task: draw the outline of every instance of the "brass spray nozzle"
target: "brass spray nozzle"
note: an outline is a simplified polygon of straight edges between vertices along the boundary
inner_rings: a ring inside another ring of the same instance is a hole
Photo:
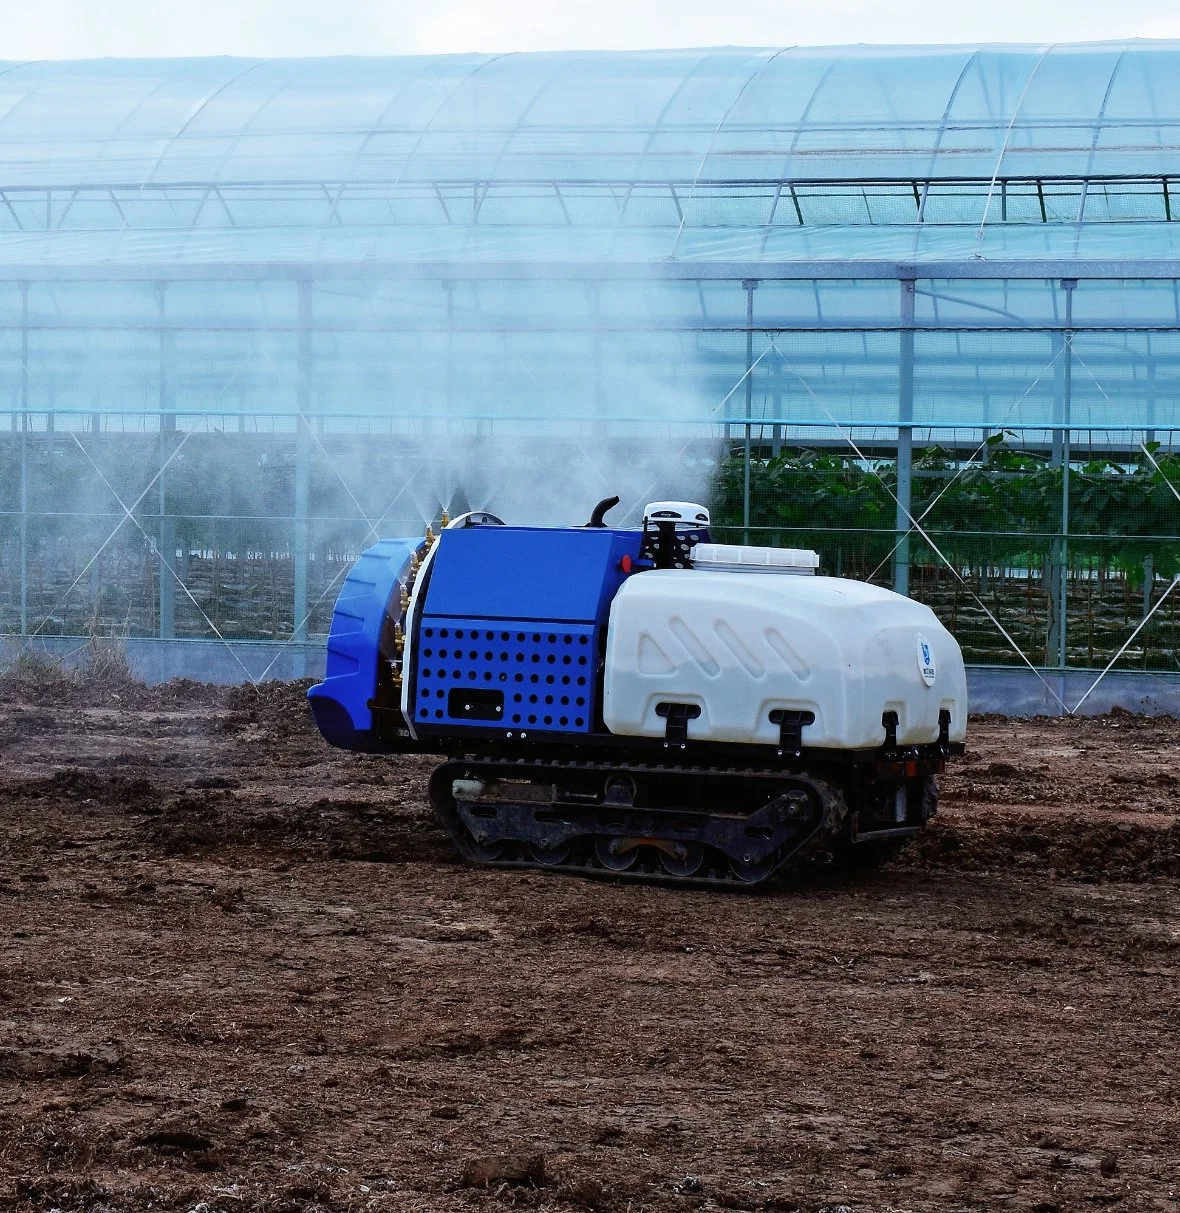
[[[430,525],[428,522],[425,532],[425,542],[428,547],[433,544],[436,538]]]
[[[441,516],[440,529],[445,529],[451,521],[448,513],[444,510]]]
[[[402,586],[400,590],[400,604],[403,612],[408,609],[410,602],[410,595],[406,587]]]
[[[416,551],[412,553],[410,561],[410,570],[411,576],[415,574],[419,571],[421,565],[421,561]]]
[[[393,634],[393,646],[396,653],[401,654],[404,650],[405,638],[400,626],[395,626]]]

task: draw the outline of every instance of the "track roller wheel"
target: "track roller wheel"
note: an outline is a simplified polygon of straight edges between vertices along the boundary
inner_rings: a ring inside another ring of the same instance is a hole
[[[635,866],[639,858],[639,846],[627,839],[601,837],[595,841],[595,855],[599,863],[607,870],[618,872],[628,871]]]
[[[731,870],[734,877],[740,882],[744,884],[754,885],[766,879],[775,868],[775,863],[772,857],[759,860],[747,859],[740,860],[731,860]]]
[[[538,844],[529,844],[527,853],[532,860],[542,866],[560,866],[565,864],[569,861],[572,850],[572,843],[565,842],[550,846],[545,846]]]
[[[470,858],[476,862],[485,863],[495,862],[505,858],[509,849],[509,843],[502,841],[480,842],[470,836],[467,841],[466,848]]]
[[[659,853],[662,870],[673,877],[691,877],[696,875],[704,865],[706,857],[706,849],[703,844],[687,842],[671,843],[670,848],[678,853],[674,854],[661,846]]]

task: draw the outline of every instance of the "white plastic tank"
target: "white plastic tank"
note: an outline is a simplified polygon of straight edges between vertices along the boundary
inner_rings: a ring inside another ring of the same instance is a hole
[[[603,706],[605,727],[618,736],[664,737],[668,722],[656,709],[667,703],[697,705],[701,713],[687,722],[689,740],[776,745],[780,727],[769,718],[778,709],[814,713],[814,722],[802,728],[804,746],[839,749],[868,749],[885,743],[884,712],[896,712],[899,745],[937,742],[940,710],[950,711],[949,740],[964,740],[967,711],[965,672],[960,647],[928,607],[883,589],[857,581],[815,576],[771,575],[766,571],[654,570],[631,576],[615,597],[609,619]],[[811,572],[810,561],[796,560],[785,573]]]

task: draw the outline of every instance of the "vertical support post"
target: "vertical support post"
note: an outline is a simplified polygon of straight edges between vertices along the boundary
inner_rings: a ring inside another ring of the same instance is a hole
[[[1148,426],[1144,434],[1144,444],[1148,445],[1155,441],[1155,428],[1157,396],[1156,361],[1152,344],[1152,334],[1146,334],[1147,350],[1146,374],[1148,387],[1147,398],[1147,422]]]
[[[28,500],[29,477],[28,470],[29,396],[29,343],[28,310],[29,283],[21,282],[21,361],[20,394],[21,421],[20,436],[20,527],[19,531],[20,625],[21,636],[28,633],[29,533]]]
[[[908,596],[910,584],[910,534],[912,506],[912,467],[913,445],[915,279],[901,279],[900,284],[899,380],[898,397],[897,474],[896,490],[897,506],[895,519],[896,545],[893,558],[893,588],[896,593]]]
[[[1050,540],[1043,578],[1044,591],[1047,598],[1047,615],[1045,661],[1047,666],[1059,667],[1059,642],[1058,625],[1059,591],[1061,568],[1061,547],[1059,535],[1054,535]],[[1052,339],[1052,350],[1055,368],[1054,376],[1053,427],[1050,437],[1050,468],[1060,470],[1063,464],[1062,424],[1065,413],[1064,403],[1065,389],[1065,357],[1064,327],[1054,332]]]
[[[158,465],[161,470],[157,485],[158,497],[158,633],[160,639],[173,639],[175,635],[175,581],[172,570],[176,552],[176,538],[175,519],[169,514],[167,488],[170,477],[165,467],[171,454],[176,428],[176,421],[172,406],[172,341],[166,325],[166,282],[156,284],[160,327],[158,377],[159,436]]]
[[[753,400],[753,348],[754,292],[758,285],[757,279],[746,279],[742,284],[746,294],[746,315],[745,404],[743,450],[743,542],[750,543],[751,501],[751,435]]]
[[[772,406],[775,419],[782,419],[783,414],[783,361],[781,357],[775,356],[770,372],[772,383]],[[772,430],[771,454],[778,457],[782,451],[784,427],[780,420],[776,420]]]
[[[589,286],[591,303],[592,328],[593,412],[594,419],[592,431],[596,437],[605,437],[606,429],[606,393],[603,375],[604,367],[601,298],[601,289],[596,283]]]
[[[446,296],[446,338],[445,349],[446,363],[444,371],[446,432],[450,439],[451,423],[454,415],[455,393],[455,382],[454,369],[455,365],[454,348],[455,329],[454,324],[454,298],[455,282],[449,280],[442,283]]]
[[[308,572],[310,545],[309,504],[310,474],[310,431],[308,417],[311,401],[312,348],[311,343],[312,309],[312,283],[301,279],[297,284],[296,416],[296,435],[294,501],[294,529],[292,549],[293,573],[293,639],[297,644],[307,641],[308,588]]]
[[[1156,438],[1154,426],[1156,417],[1157,389],[1156,372],[1156,364],[1151,334],[1147,334],[1147,373],[1148,387],[1146,419],[1149,427],[1144,432],[1143,443],[1149,448]],[[1144,558],[1143,609],[1144,620],[1150,612],[1154,580],[1154,562],[1152,553],[1148,553]]]
[[[442,464],[440,509],[444,513],[459,513],[463,510],[456,504],[456,493],[458,489],[455,479],[455,468],[461,465],[462,456],[456,457],[455,446],[471,440],[460,425],[458,434],[455,433],[455,322],[454,296],[456,284],[454,280],[443,280],[442,285],[446,298],[445,308],[446,316],[444,383],[444,411],[443,428],[444,438],[442,444],[432,444],[434,449],[441,451]],[[477,417],[475,424],[476,435],[482,437],[485,431],[485,421]]]
[[[1060,452],[1062,479],[1061,493],[1059,554],[1057,562],[1057,583],[1055,587],[1056,654],[1058,667],[1064,670],[1067,660],[1068,542],[1069,538],[1071,440],[1072,372],[1072,327],[1073,293],[1077,285],[1077,279],[1063,279],[1060,284],[1065,293],[1065,326],[1063,334],[1063,384],[1061,406],[1061,426],[1058,444]]]

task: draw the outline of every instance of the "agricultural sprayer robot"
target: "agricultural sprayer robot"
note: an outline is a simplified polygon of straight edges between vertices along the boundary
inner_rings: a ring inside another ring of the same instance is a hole
[[[348,749],[384,753],[426,752],[445,756],[430,780],[429,798],[461,854],[480,864],[716,884],[758,884],[796,858],[823,851],[855,861],[875,861],[922,828],[936,807],[935,776],[963,746],[968,706],[960,648],[927,607],[871,584],[819,576],[813,552],[711,543],[706,509],[683,501],[650,504],[641,529],[614,529],[603,520],[618,498],[600,503],[586,527],[516,528],[485,512],[468,513],[420,539],[379,541],[351,569],[334,609],[325,680],[308,692],[316,723],[328,742]]]

